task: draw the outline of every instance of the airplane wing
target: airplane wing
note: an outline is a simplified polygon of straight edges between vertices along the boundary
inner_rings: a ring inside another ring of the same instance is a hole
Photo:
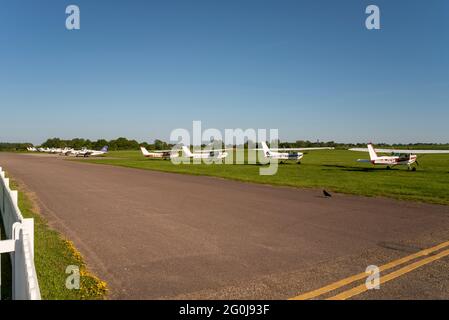
[[[347,150],[351,151],[365,152],[369,152],[368,148],[351,148]],[[376,150],[377,152],[377,149]]]
[[[308,148],[270,148],[270,150],[277,151],[300,151],[317,150],[332,150],[336,148],[332,147],[310,147]]]
[[[425,150],[395,149],[379,149],[375,148],[375,151],[381,153],[390,153],[411,154],[449,154],[449,150]],[[353,151],[368,152],[368,148],[351,148],[350,151]]]
[[[312,147],[308,148],[268,148],[272,151],[300,151],[317,150],[333,150],[336,148],[332,147]],[[255,149],[250,149],[253,150],[264,150],[261,148],[253,148]]]
[[[178,150],[178,149],[176,150],[148,150],[148,152],[153,153],[159,153],[174,152],[179,152],[182,150]]]
[[[195,153],[204,153],[215,152],[219,151],[221,152],[231,150],[233,150],[233,148],[230,148],[226,149],[217,149],[203,150],[205,149],[201,150],[194,150]]]

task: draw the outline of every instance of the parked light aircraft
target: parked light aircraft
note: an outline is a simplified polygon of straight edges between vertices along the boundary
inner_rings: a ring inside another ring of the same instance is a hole
[[[76,150],[72,148],[65,151],[66,152],[61,153],[61,155],[70,156],[77,156],[82,154],[83,156],[84,154],[84,152],[88,149],[84,148],[80,150]]]
[[[389,149],[374,149],[373,145],[369,143],[366,148],[353,148],[348,150],[353,151],[369,152],[370,159],[357,159],[358,162],[372,163],[374,165],[386,165],[387,170],[394,166],[399,165],[407,165],[409,170],[415,171],[417,167],[412,167],[412,164],[416,163],[418,166],[417,158],[417,154],[440,154],[449,153],[449,150],[405,150],[397,149],[399,150]],[[391,156],[378,156],[376,151],[380,153],[391,153]]]
[[[62,149],[60,153],[58,154],[61,155],[69,155],[70,153],[76,151],[72,148],[67,148],[67,147],[63,149]]]
[[[331,147],[321,147],[299,148],[269,148],[265,141],[261,142],[263,152],[265,158],[270,159],[281,160],[280,164],[283,163],[283,160],[295,160],[299,164],[304,155],[305,154],[298,151],[317,150],[326,150],[324,149],[330,150],[335,148]],[[279,151],[288,151],[286,152],[277,152]],[[259,148],[255,150],[260,150]]]
[[[174,150],[153,150],[150,152],[144,147],[141,146],[140,148],[143,155],[148,158],[168,159],[175,158],[179,156],[178,151]]]
[[[94,150],[90,150],[88,149],[81,152],[77,154],[77,157],[81,156],[86,157],[94,156],[98,156],[106,154],[108,151],[108,146],[104,146],[100,151]]]
[[[183,152],[185,157],[189,158],[198,159],[223,159],[227,157],[229,153],[225,151],[229,149],[224,149],[216,150],[218,149],[208,150],[204,150],[192,153],[188,147],[184,146],[183,145],[182,150]]]

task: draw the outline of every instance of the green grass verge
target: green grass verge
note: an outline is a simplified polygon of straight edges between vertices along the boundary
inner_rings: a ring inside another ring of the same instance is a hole
[[[37,211],[30,196],[14,182],[11,182],[11,188],[19,190],[19,206],[24,218],[33,218],[35,226],[35,263],[42,299],[51,300],[69,300],[92,299],[105,299],[107,292],[107,284],[89,272],[83,259],[79,252],[77,251],[72,242],[66,239],[58,232],[50,228],[45,220]],[[74,265],[79,267],[80,271],[80,290],[70,290],[65,287],[66,278],[70,275],[65,273],[66,269],[70,265]]]
[[[367,158],[367,153],[356,152],[345,150],[322,150],[309,152],[304,157],[301,165],[290,163],[280,165],[277,174],[272,176],[265,176],[259,175],[260,165],[242,164],[226,165],[190,164],[174,165],[169,161],[149,159],[143,157],[139,151],[122,151],[110,152],[107,158],[100,158],[84,160],[90,163],[111,165],[150,170],[188,174],[214,176],[223,178],[249,182],[307,188],[324,188],[337,192],[367,196],[382,196],[400,199],[440,204],[449,205],[449,155],[445,154],[425,155],[418,158],[420,166],[416,172],[408,171],[406,166],[395,167],[391,170],[385,170],[385,167],[355,162],[359,158]]]

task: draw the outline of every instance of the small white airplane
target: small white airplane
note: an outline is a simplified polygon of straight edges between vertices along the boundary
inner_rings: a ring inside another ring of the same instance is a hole
[[[65,152],[62,152],[61,155],[69,156],[73,156],[84,155],[84,154],[87,150],[88,149],[84,148],[80,150],[76,150],[72,148],[65,150]]]
[[[73,155],[77,157],[91,157],[100,156],[106,154],[108,151],[108,146],[104,146],[100,151],[94,150],[85,149],[79,150],[71,150],[64,154],[67,155]]]
[[[86,150],[83,155],[85,157],[87,157],[94,156],[92,157],[99,156],[106,154],[108,151],[108,146],[104,146],[100,151],[94,150]]]
[[[358,162],[372,163],[374,165],[386,165],[388,170],[392,167],[398,165],[407,165],[409,170],[416,171],[416,167],[412,167],[412,164],[416,163],[418,166],[417,158],[417,154],[442,154],[449,153],[449,150],[404,150],[400,149],[396,150],[392,149],[374,149],[373,145],[369,143],[366,148],[352,148],[348,150],[353,151],[369,152],[370,159],[357,159]],[[391,153],[391,156],[378,156],[376,151],[380,153]]]
[[[317,150],[331,150],[335,148],[331,147],[321,147],[299,148],[269,148],[265,141],[262,141],[261,143],[265,158],[270,159],[281,160],[280,164],[283,163],[283,160],[295,160],[299,164],[304,155],[305,154],[298,151]],[[286,152],[277,152],[279,151],[288,151]],[[259,148],[254,150],[260,150]]]
[[[150,152],[144,147],[140,147],[142,153],[144,157],[150,158],[163,159],[165,160],[179,157],[178,151],[174,150],[153,150]]]
[[[34,147],[27,147],[27,151],[32,152],[37,152],[38,150]]]
[[[59,148],[51,148],[49,152],[49,153],[54,154],[58,154],[62,153],[63,149]]]
[[[199,159],[223,159],[227,157],[229,153],[225,151],[229,149],[224,149],[216,150],[218,149],[208,150],[204,150],[192,153],[188,147],[184,146],[182,146],[182,150],[184,154],[184,156],[188,158]]]
[[[59,154],[60,155],[70,155],[71,152],[76,151],[72,148],[65,147],[65,148],[60,151]]]

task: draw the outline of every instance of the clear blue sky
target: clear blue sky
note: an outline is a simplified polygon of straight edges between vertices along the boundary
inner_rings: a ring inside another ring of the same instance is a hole
[[[191,120],[203,120],[203,127],[226,128],[279,128],[282,140],[308,139],[312,140],[409,142],[424,141],[449,143],[449,0],[422,1],[398,0],[291,1],[281,0],[179,0],[138,1],[62,0],[1,0],[0,8],[0,141],[28,141],[39,143],[49,137],[115,138],[121,136],[148,141],[159,138],[167,141],[173,128],[191,128]],[[381,31],[369,31],[364,27],[365,9],[368,4],[377,4],[381,10]],[[81,31],[65,30],[65,7],[70,4],[78,4],[81,11]]]

